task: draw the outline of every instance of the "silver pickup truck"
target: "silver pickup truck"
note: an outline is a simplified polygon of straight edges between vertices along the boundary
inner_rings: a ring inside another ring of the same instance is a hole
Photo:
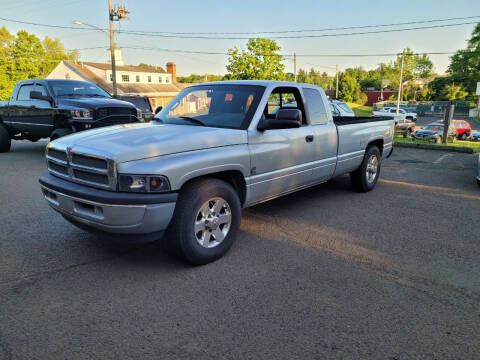
[[[159,238],[166,232],[166,242],[173,253],[192,263],[203,264],[219,258],[233,245],[240,223],[241,209],[324,182],[334,177],[349,173],[354,188],[365,192],[373,189],[378,179],[382,160],[391,154],[395,121],[375,118],[333,118],[324,91],[314,85],[268,81],[229,81],[195,85],[184,90],[159,113],[151,123],[121,125],[86,131],[61,138],[48,144],[46,152],[48,171],[39,178],[44,196],[50,206],[78,227],[118,236]]]

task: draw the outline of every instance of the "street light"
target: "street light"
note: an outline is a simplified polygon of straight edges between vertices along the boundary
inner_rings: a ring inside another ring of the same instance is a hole
[[[102,32],[107,36],[109,36],[108,32],[106,30],[91,24],[85,23],[81,21],[77,20],[71,22],[76,25],[83,25],[94,29]]]

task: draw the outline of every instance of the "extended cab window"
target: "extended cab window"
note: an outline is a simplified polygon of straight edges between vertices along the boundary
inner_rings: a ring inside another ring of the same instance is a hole
[[[24,85],[22,86],[21,86],[17,95],[17,100],[20,101],[30,101],[30,92],[33,91],[33,85]]]
[[[324,105],[323,100],[319,91],[315,89],[304,88],[303,92],[305,96],[307,108],[308,110],[310,122],[313,125],[328,124],[328,117]]]

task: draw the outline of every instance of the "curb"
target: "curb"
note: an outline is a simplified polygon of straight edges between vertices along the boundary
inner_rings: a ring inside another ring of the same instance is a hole
[[[445,145],[433,145],[425,144],[405,143],[394,143],[394,147],[413,148],[422,149],[433,150],[442,151],[446,151],[462,153],[466,153],[473,154],[473,149],[466,147],[457,147]]]

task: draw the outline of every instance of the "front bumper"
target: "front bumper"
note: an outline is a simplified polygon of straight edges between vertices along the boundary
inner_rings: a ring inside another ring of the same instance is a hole
[[[69,182],[45,173],[39,179],[43,194],[47,202],[52,208],[66,217],[93,230],[98,230],[109,233],[131,235],[143,235],[163,232],[167,227],[173,215],[178,193],[158,194],[121,193],[97,189]]]

